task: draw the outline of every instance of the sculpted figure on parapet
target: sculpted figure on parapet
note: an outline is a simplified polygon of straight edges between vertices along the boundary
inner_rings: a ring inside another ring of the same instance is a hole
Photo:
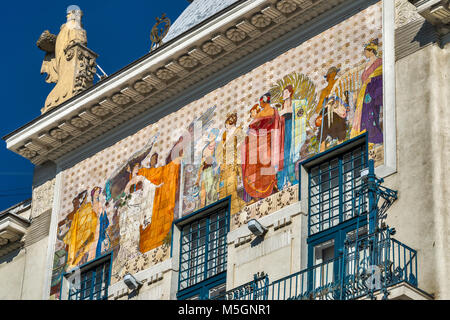
[[[44,107],[40,112],[44,113],[64,102],[92,85],[96,71],[96,61],[97,55],[86,47],[87,43],[87,37],[81,21],[83,13],[78,6],[69,6],[67,10],[67,22],[62,25],[58,35],[51,34],[48,30],[43,32],[37,42],[37,46],[46,53],[41,69],[41,74],[47,73],[46,83],[56,83],[56,85],[47,97]]]

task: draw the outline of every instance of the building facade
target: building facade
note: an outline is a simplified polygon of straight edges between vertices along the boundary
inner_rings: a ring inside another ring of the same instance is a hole
[[[40,38],[40,48],[53,57],[59,71],[51,103],[46,104],[40,117],[5,137],[8,148],[36,164],[32,200],[26,218],[13,217],[22,228],[0,247],[1,298],[9,299],[227,299],[449,299],[450,292],[448,272],[450,268],[448,171],[449,136],[447,108],[449,92],[449,1],[248,0],[244,1],[194,0],[170,28],[161,45],[118,72],[92,85],[96,54],[87,48],[86,33],[60,33],[49,50],[48,34]],[[35,224],[45,232],[28,252],[27,240]],[[81,21],[81,9],[68,10],[67,30]],[[28,277],[22,255],[38,267]],[[7,210],[0,217],[0,227],[14,214]],[[65,81],[64,71],[77,80],[73,84]],[[59,57],[58,47],[67,49]]]

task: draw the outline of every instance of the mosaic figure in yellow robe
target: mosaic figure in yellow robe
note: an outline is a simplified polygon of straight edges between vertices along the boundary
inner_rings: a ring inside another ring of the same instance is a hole
[[[163,167],[153,168],[143,168],[139,169],[138,174],[144,177],[155,185],[162,186],[155,191],[153,206],[153,210],[151,222],[146,228],[140,227],[139,251],[143,253],[147,252],[162,245],[164,239],[170,231],[174,217],[174,212],[176,201],[176,195],[179,182],[179,176],[181,157],[178,157]]]
[[[238,190],[243,191],[241,162],[240,157],[240,145],[245,138],[242,128],[242,126],[236,127],[237,121],[237,113],[229,114],[225,122],[225,131],[222,136],[222,139],[218,146],[217,157],[220,167],[219,192],[219,198],[222,199],[231,196],[231,214],[234,214],[240,211],[245,204],[244,200],[238,194]]]
[[[87,261],[85,256],[89,254],[90,249],[95,240],[95,234],[98,222],[98,218],[92,207],[91,203],[87,201],[87,191],[85,191],[79,208],[74,214],[70,229],[63,239],[68,248],[68,256],[67,267],[69,270],[79,264],[82,259]]]

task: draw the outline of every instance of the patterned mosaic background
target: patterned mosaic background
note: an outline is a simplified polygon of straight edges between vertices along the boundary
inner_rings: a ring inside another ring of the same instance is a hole
[[[149,126],[63,172],[63,186],[51,294],[58,294],[61,273],[112,250],[114,254],[112,282],[119,281],[126,272],[137,272],[168,258],[170,242],[170,226],[173,220],[226,196],[231,196],[231,211],[235,216],[232,228],[240,225],[251,216],[263,216],[299,200],[295,163],[362,133],[368,127],[370,153],[378,165],[383,164],[383,151],[382,122],[383,117],[381,76],[382,34],[382,3],[380,2],[270,61]],[[224,164],[220,160],[226,149],[235,150],[233,154],[244,162],[252,148],[248,148],[249,127],[259,129],[265,126],[270,129],[277,126],[287,133],[279,141],[284,148],[279,150],[284,156],[286,165],[271,166],[278,172],[269,178],[255,177],[254,170],[263,167],[259,161],[256,165]],[[173,134],[174,127],[186,129],[197,119],[203,119],[203,139],[200,147],[203,165],[188,165],[168,157],[181,136],[181,131]],[[292,114],[283,107],[286,99],[292,107]],[[252,107],[256,106],[258,114],[250,118]],[[293,88],[291,97],[285,90],[290,84]],[[373,54],[365,54],[365,48],[374,49]],[[325,90],[330,83],[335,83],[332,90]]]

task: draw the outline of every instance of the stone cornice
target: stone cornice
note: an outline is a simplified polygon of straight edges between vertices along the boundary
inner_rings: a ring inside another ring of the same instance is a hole
[[[20,241],[24,235],[25,235],[30,224],[30,221],[10,212],[6,212],[0,216],[0,257],[1,257],[20,247],[22,245]]]
[[[143,113],[170,98],[184,91],[236,61],[307,22],[331,10],[346,0],[248,0],[239,2],[195,28],[176,38],[155,51],[115,74],[107,78],[48,113],[10,134],[4,137],[8,149],[21,155],[37,165],[42,164],[47,161],[54,161],[114,128]]]

